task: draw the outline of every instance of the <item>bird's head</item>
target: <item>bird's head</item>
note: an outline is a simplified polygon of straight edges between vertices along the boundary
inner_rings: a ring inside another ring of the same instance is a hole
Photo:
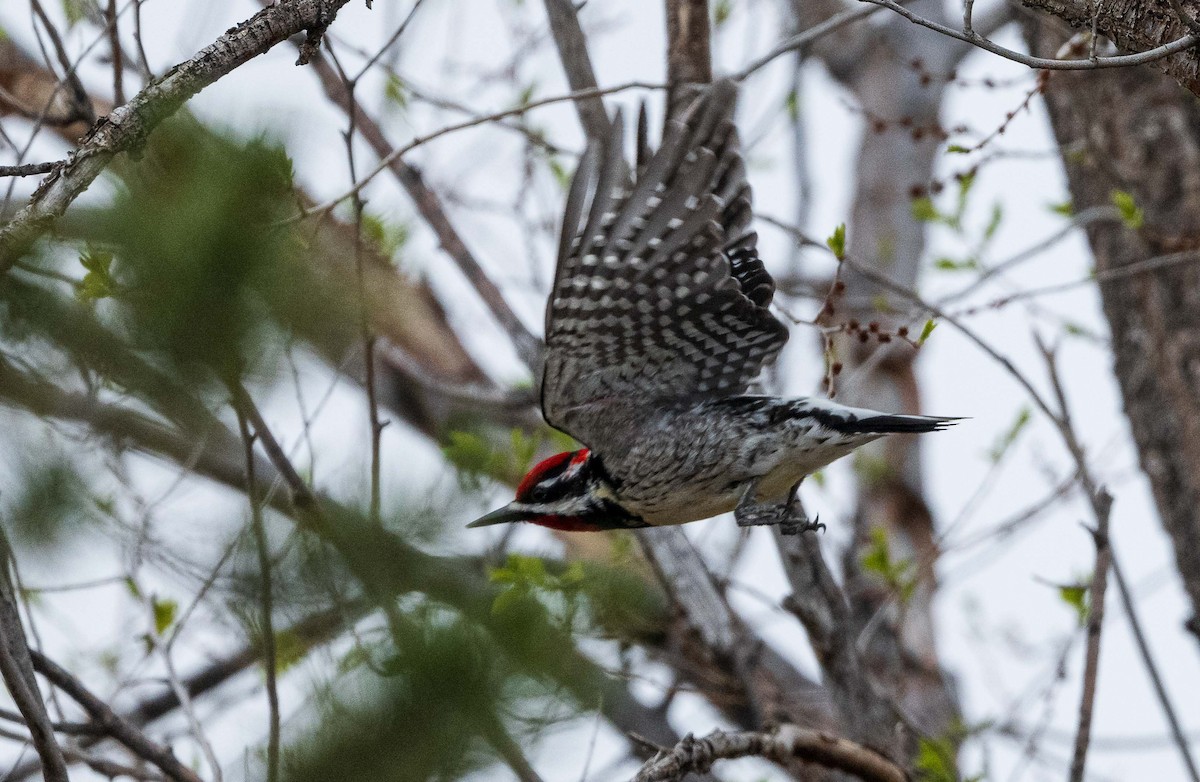
[[[470,523],[467,527],[479,527],[511,522],[524,521],[562,531],[592,531],[641,526],[640,520],[625,511],[615,502],[612,489],[597,458],[586,449],[553,455],[533,467],[520,483],[513,502]]]

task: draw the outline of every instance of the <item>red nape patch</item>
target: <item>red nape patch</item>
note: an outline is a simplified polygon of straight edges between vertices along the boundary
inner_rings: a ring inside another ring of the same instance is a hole
[[[561,516],[543,516],[528,520],[531,523],[559,531],[586,532],[602,531],[604,528],[598,525],[586,522],[581,517]]]
[[[578,451],[557,454],[546,459],[534,466],[522,480],[516,490],[516,500],[521,501],[527,501],[529,492],[548,474],[557,469],[569,460],[569,466],[576,466],[586,461],[588,454],[588,449],[582,449]]]

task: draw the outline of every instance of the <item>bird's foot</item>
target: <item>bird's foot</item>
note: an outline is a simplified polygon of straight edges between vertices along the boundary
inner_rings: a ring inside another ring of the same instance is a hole
[[[819,522],[819,515],[811,520],[810,520],[800,512],[798,519],[782,522],[780,526],[780,533],[784,535],[794,535],[809,531],[819,532],[826,530],[826,524]]]
[[[808,531],[823,531],[826,525],[817,519],[809,520],[797,504],[788,501],[779,503],[744,505],[740,505],[735,510],[735,518],[738,525],[742,527],[765,526],[778,526],[782,535],[793,535]]]

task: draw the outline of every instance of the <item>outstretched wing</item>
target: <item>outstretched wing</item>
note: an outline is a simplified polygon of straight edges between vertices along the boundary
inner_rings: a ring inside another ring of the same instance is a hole
[[[570,189],[562,229],[555,282],[548,302],[546,328],[547,355],[541,404],[548,422],[588,444],[605,423],[604,409],[614,405],[653,406],[675,401],[724,397],[742,393],[787,341],[787,329],[768,311],[775,285],[757,255],[755,234],[746,232],[751,219],[751,199],[733,116],[737,88],[729,81],[713,84],[679,119],[668,122],[659,150],[647,157],[643,132],[639,132],[638,162],[632,172],[623,155],[623,123],[619,114],[606,145],[585,155]]]

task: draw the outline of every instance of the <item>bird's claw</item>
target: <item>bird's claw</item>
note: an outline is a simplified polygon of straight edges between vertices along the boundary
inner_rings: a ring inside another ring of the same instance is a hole
[[[794,535],[809,531],[822,532],[826,529],[826,524],[819,522],[819,516],[811,520],[804,518],[794,521],[784,521],[780,523],[780,533],[784,535]]]
[[[811,521],[790,502],[773,505],[763,505],[740,508],[735,514],[736,523],[741,527],[766,526],[778,526],[782,535],[794,535],[809,531],[823,531],[827,526],[819,521],[819,516]]]

